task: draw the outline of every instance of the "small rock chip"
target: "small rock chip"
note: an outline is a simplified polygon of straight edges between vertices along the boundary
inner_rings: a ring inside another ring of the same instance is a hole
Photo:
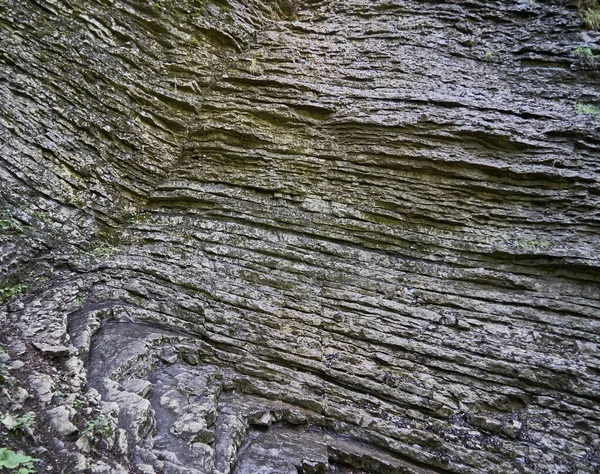
[[[134,393],[139,396],[144,397],[147,395],[152,385],[149,381],[141,379],[132,379],[127,381],[122,384],[124,390]]]
[[[32,389],[35,393],[40,401],[42,405],[49,403],[52,399],[53,395],[52,392],[52,388],[54,383],[52,378],[46,374],[33,373],[29,378],[29,382]]]
[[[13,396],[13,398],[16,402],[21,404],[25,402],[30,396],[28,392],[24,388],[20,387],[19,387],[14,391]]]
[[[457,327],[462,330],[466,330],[470,329],[471,325],[467,322],[461,319],[458,319],[457,323]]]
[[[98,461],[91,466],[91,470],[92,474],[108,474],[112,471],[111,470],[110,466],[106,463],[102,461]]]
[[[260,427],[267,427],[271,426],[272,422],[271,413],[267,411],[268,412],[257,413],[249,417],[248,421],[252,425]]]
[[[70,464],[74,464],[73,472],[83,472],[88,466],[88,460],[85,456],[80,453],[69,453]]]
[[[2,425],[4,425],[8,430],[12,430],[15,427],[16,423],[16,419],[9,414],[6,414],[2,419]]]
[[[48,449],[42,446],[39,446],[35,448],[32,451],[35,456],[42,456],[49,452]]]
[[[491,433],[499,433],[502,427],[502,423],[500,420],[482,415],[478,414],[471,414],[467,416],[468,421],[474,426],[481,428]]]
[[[82,452],[85,453],[89,453],[91,450],[91,445],[90,440],[86,434],[84,434],[78,439],[76,443],[76,447]]]
[[[18,356],[20,356],[24,354],[27,350],[27,348],[25,344],[22,340],[16,340],[10,345],[11,353],[12,353]]]
[[[173,364],[177,361],[178,357],[177,353],[175,351],[173,348],[167,348],[162,351],[158,355],[159,358],[163,361],[169,364]]]
[[[522,423],[517,420],[512,420],[502,427],[502,433],[508,437],[512,439],[518,438],[521,433],[522,429]]]
[[[138,469],[139,470],[146,474],[155,474],[155,472],[154,468],[150,465],[146,464],[137,464],[137,466],[136,466]]]

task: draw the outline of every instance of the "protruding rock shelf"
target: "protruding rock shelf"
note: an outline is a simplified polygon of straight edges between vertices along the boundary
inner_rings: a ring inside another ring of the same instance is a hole
[[[600,33],[585,29],[574,2],[358,0],[26,0],[0,3],[0,335],[1,445],[32,457],[38,472],[245,474],[377,473],[424,474],[590,474],[600,472],[600,80],[593,54],[600,56]],[[575,52],[588,47],[592,57]]]

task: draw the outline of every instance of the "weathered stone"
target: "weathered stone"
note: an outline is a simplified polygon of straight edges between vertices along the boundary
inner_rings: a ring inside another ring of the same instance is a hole
[[[518,438],[521,433],[523,424],[517,420],[510,420],[507,424],[503,425],[501,430],[503,434],[504,434],[510,438],[514,439]]]
[[[21,356],[22,355],[27,351],[27,347],[25,343],[21,340],[20,339],[16,339],[11,343],[10,347],[11,353],[17,356]]]
[[[375,0],[123,1],[42,0],[0,3],[0,28],[4,34],[0,56],[0,258],[2,335],[49,348],[74,346],[80,359],[69,358],[49,380],[76,394],[88,384],[96,388],[81,415],[110,414],[128,434],[131,453],[157,472],[246,473],[332,471],[486,474],[599,471],[600,293],[598,79],[594,57],[600,49],[600,34],[585,30],[575,2],[431,2]],[[30,393],[48,404],[49,381],[33,373]],[[59,365],[22,345],[23,360]],[[93,449],[89,463],[102,467]]]
[[[155,470],[154,469],[151,465],[145,464],[137,464],[136,466],[142,473],[147,474],[155,474]]]
[[[128,471],[121,465],[117,463],[109,464],[105,462],[99,461],[91,465],[91,470],[92,474],[128,474]]]
[[[159,358],[163,361],[172,364],[176,362],[178,357],[177,352],[172,348],[168,348],[164,350],[159,354]]]
[[[25,364],[23,361],[19,360],[13,360],[10,365],[12,369],[18,370],[25,366]]]
[[[69,380],[70,385],[72,386],[74,390],[78,390],[84,386],[87,380],[85,368],[82,360],[77,357],[73,356],[68,358],[64,363],[64,367],[70,377]]]
[[[479,414],[470,414],[468,417],[469,422],[474,426],[481,428],[489,432],[494,433],[498,433],[502,430],[503,425],[502,421],[491,417]]]
[[[9,430],[12,430],[16,425],[16,419],[11,414],[7,413],[2,418],[1,422],[4,427]]]
[[[83,434],[78,438],[76,442],[76,446],[82,453],[87,454],[91,452],[92,446],[89,436],[87,434]]]
[[[251,425],[261,427],[269,427],[272,423],[271,412],[265,412],[263,413],[258,413],[250,417],[248,421]]]
[[[206,471],[199,470],[180,465],[175,464],[168,462],[164,462],[164,470],[165,474],[205,474]]]
[[[142,461],[146,464],[151,465],[154,469],[159,471],[164,469],[164,463],[159,459],[158,454],[142,447],[137,448],[137,453]]]
[[[92,474],[109,474],[111,471],[111,467],[107,463],[100,461],[95,463],[91,466],[91,470]]]
[[[149,401],[133,393],[126,391],[119,391],[116,383],[110,390],[108,397],[115,405],[115,411],[118,411],[119,425],[126,429],[134,443],[139,443],[151,434],[155,428],[154,412]]]
[[[50,417],[50,424],[53,430],[54,430],[61,436],[69,436],[74,434],[78,432],[78,428],[70,421],[70,412],[66,406],[60,406],[55,408],[51,409],[46,412]]]
[[[124,390],[134,393],[141,397],[146,397],[151,388],[152,384],[146,380],[138,379],[133,379],[125,381],[122,385]]]
[[[84,454],[78,453],[72,453],[69,455],[71,468],[74,472],[78,472],[83,471],[88,468],[88,460]]]
[[[130,449],[127,431],[123,429],[118,429],[116,432],[116,437],[115,441],[114,446],[115,451],[120,455],[125,457],[130,453]]]
[[[31,397],[30,396],[29,392],[22,387],[16,387],[12,392],[12,399],[18,403],[22,404],[27,400]]]
[[[193,404],[184,408],[182,413],[175,421],[170,432],[176,436],[182,437],[192,442],[199,442],[209,444],[214,441],[214,430],[208,428],[214,423],[214,416],[211,412],[211,406],[207,404]]]
[[[42,342],[33,342],[34,347],[35,347],[41,352],[46,355],[54,357],[58,357],[68,355],[70,351],[68,347],[61,345],[55,345],[49,344]]]
[[[45,405],[49,403],[52,399],[52,390],[54,383],[52,377],[46,374],[35,373],[28,378],[30,387],[35,394],[37,399],[41,405]]]
[[[197,365],[200,363],[201,359],[198,353],[194,351],[182,351],[181,354],[182,359],[187,363],[191,365]]]

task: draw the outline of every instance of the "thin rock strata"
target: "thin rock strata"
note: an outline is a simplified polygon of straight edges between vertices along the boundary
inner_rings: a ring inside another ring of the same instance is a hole
[[[588,474],[600,471],[600,117],[600,80],[594,64],[572,52],[578,48],[600,51],[600,34],[584,30],[575,5],[568,2],[430,2],[375,0],[184,0],[180,1],[96,0],[1,1],[0,6],[0,197],[0,292],[2,412],[6,414],[1,442],[36,457],[45,472],[252,474],[325,473]],[[15,429],[15,415],[38,412],[38,423],[28,431]]]

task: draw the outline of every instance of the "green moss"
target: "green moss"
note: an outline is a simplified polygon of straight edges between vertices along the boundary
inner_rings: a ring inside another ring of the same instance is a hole
[[[13,217],[11,213],[7,210],[0,211],[0,230],[6,231],[18,234],[23,234],[23,227],[19,221]]]
[[[600,60],[600,56],[594,54],[591,48],[587,47],[578,47],[572,51],[571,55],[577,58],[583,63],[591,66],[595,66]]]
[[[600,108],[597,107],[591,104],[585,104],[577,102],[575,106],[576,112],[578,113],[591,115],[600,116]]]
[[[22,294],[26,292],[28,286],[24,284],[19,284],[9,287],[0,287],[0,302],[5,303]]]
[[[119,252],[119,248],[103,244],[93,249],[90,253],[92,257],[98,258],[102,258],[111,257],[115,255]]]

